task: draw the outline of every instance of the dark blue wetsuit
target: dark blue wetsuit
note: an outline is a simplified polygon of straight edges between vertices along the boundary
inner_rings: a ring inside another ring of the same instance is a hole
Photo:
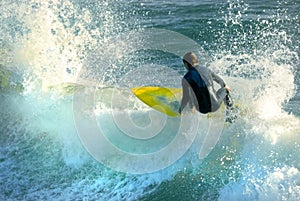
[[[180,112],[181,112],[188,102],[191,102],[196,108],[199,112],[204,113],[213,112],[217,110],[220,106],[227,93],[226,89],[224,88],[226,84],[222,78],[209,69],[204,67],[194,66],[196,67],[190,67],[188,71],[182,80],[183,96],[182,98]],[[220,84],[221,88],[216,92],[213,85],[213,80]]]
[[[196,109],[202,113],[206,113],[211,112],[211,104],[209,92],[207,88],[206,84],[202,78],[199,73],[194,67],[191,67],[185,75],[182,81],[183,92],[183,96],[181,104],[181,108],[184,108],[189,101],[192,101],[196,108]],[[189,89],[191,88],[192,90]]]

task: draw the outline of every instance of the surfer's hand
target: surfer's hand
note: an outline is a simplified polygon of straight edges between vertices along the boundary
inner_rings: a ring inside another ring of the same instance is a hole
[[[224,88],[227,90],[228,93],[230,93],[232,92],[231,88],[227,85],[226,84]]]

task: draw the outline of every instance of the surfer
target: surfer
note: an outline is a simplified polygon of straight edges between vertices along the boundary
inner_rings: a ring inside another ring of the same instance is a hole
[[[223,100],[228,108],[232,107],[233,103],[229,93],[231,93],[231,89],[225,82],[221,77],[208,68],[199,66],[198,60],[196,54],[192,52],[189,52],[184,55],[183,60],[184,65],[188,72],[184,76],[182,80],[183,98],[182,96],[181,105],[179,109],[180,114],[188,102],[193,106],[201,113],[205,114],[209,112],[213,112],[217,111],[220,107]],[[219,90],[215,91],[213,81],[217,82],[221,87]]]

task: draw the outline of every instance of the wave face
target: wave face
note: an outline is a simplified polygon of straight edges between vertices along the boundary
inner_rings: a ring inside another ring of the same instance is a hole
[[[299,4],[295,1],[241,1],[237,0],[221,1],[138,1],[108,0],[68,1],[9,0],[1,1],[0,66],[0,200],[300,200],[300,157],[299,40]],[[240,108],[240,117],[231,124],[224,123],[224,109],[210,116],[187,112],[182,118],[167,117],[149,108],[132,95],[129,88],[150,85],[181,88],[181,78],[185,72],[181,62],[182,55],[188,51],[196,51],[201,64],[209,67],[225,78],[233,90],[233,96]]]

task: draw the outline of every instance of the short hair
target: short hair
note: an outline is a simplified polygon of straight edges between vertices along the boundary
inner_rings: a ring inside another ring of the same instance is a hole
[[[185,54],[183,58],[183,62],[186,62],[193,66],[199,65],[198,64],[198,60],[196,54],[192,52],[189,52]]]

